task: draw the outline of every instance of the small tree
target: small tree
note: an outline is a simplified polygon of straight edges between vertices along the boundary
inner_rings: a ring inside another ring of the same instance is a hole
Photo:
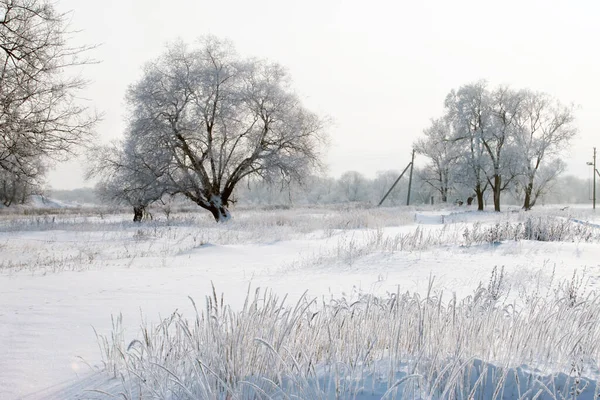
[[[78,104],[75,97],[78,90],[85,86],[85,82],[78,78],[70,77],[65,74],[66,69],[88,63],[80,57],[89,47],[72,47],[67,44],[70,34],[67,27],[68,14],[57,12],[51,2],[44,0],[0,0],[0,105],[0,171],[4,171],[3,176],[18,179],[13,184],[24,187],[35,187],[43,177],[47,169],[39,168],[51,159],[62,159],[73,151],[76,146],[86,143],[90,138],[97,117],[88,113],[86,108]]]
[[[125,204],[132,206],[134,214],[133,222],[141,222],[148,206],[159,199],[168,192],[166,176],[168,172],[160,169],[161,153],[155,153],[155,158],[147,158],[154,163],[148,164],[140,154],[150,150],[143,147],[143,143],[139,143],[132,139],[124,143],[97,148],[90,156],[91,163],[88,167],[88,178],[95,177],[101,178],[95,188],[101,199],[106,201]]]
[[[181,194],[212,213],[216,221],[226,221],[230,216],[228,205],[235,187],[245,177],[258,176],[267,181],[278,179],[300,179],[319,166],[319,148],[324,139],[323,132],[324,123],[320,118],[303,107],[298,97],[291,89],[287,72],[279,65],[259,60],[240,58],[229,43],[210,37],[202,40],[199,46],[191,48],[180,42],[168,47],[164,55],[146,65],[142,78],[130,87],[127,97],[129,106],[130,124],[126,136],[146,143],[147,152],[138,154],[143,163],[153,165],[155,169],[167,171],[165,185],[167,191]],[[157,148],[170,155],[159,164],[152,160]]]
[[[417,153],[426,156],[430,161],[423,169],[419,170],[419,175],[422,180],[440,193],[442,202],[447,202],[449,194],[454,183],[454,177],[457,172],[457,164],[461,154],[457,141],[453,139],[454,135],[452,131],[452,127],[445,118],[432,120],[431,126],[424,130],[425,138],[420,139],[415,143],[414,147]]]

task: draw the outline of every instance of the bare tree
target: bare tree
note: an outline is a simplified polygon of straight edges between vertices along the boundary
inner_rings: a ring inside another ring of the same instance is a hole
[[[481,141],[489,159],[488,168],[484,168],[487,180],[492,190],[495,211],[501,211],[500,197],[502,192],[506,190],[519,173],[519,161],[515,146],[516,121],[520,112],[521,105],[524,93],[515,91],[507,87],[499,87],[489,94],[490,117],[488,121],[489,125],[482,130]]]
[[[447,202],[449,194],[454,184],[454,177],[457,172],[457,165],[460,155],[459,143],[454,138],[451,125],[446,118],[432,120],[431,126],[424,130],[425,138],[420,139],[415,143],[414,147],[417,153],[426,156],[430,161],[423,169],[419,170],[419,175],[422,180],[440,193],[442,202]]]
[[[454,136],[450,139],[460,143],[463,150],[459,161],[463,167],[458,177],[463,183],[471,185],[475,193],[480,211],[484,209],[484,195],[488,185],[485,170],[488,161],[484,144],[482,139],[490,122],[491,114],[489,106],[489,95],[487,89],[487,84],[484,80],[479,82],[462,86],[458,91],[452,91],[445,99],[446,115],[453,127]]]
[[[269,180],[282,177],[286,179],[300,179],[319,165],[319,149],[323,140],[323,121],[303,107],[298,97],[291,89],[287,72],[277,64],[239,57],[228,43],[210,37],[202,40],[197,47],[191,48],[180,42],[168,47],[165,54],[146,65],[142,79],[129,88],[127,98],[130,108],[130,123],[126,135],[151,144],[147,148],[160,148],[170,155],[167,165],[159,166],[167,173],[169,192],[181,194],[212,213],[216,221],[226,221],[230,216],[228,206],[235,186],[245,177],[254,175]],[[154,151],[139,155],[146,161],[154,155]]]
[[[521,159],[522,167],[521,175],[518,184],[523,188],[524,196],[523,209],[528,210],[534,206],[539,196],[545,193],[552,182],[565,167],[558,157],[568,145],[577,132],[574,122],[573,108],[565,106],[547,94],[526,91],[520,109],[516,123],[517,129],[515,134],[516,148]]]
[[[47,169],[39,167],[52,159],[59,160],[69,155],[76,146],[86,143],[90,138],[97,117],[91,114],[76,100],[76,93],[85,86],[85,82],[79,78],[67,75],[65,71],[90,62],[81,57],[90,47],[70,47],[67,42],[71,34],[67,26],[68,14],[57,12],[51,2],[44,0],[0,0],[0,171],[4,171],[6,176],[12,176],[31,187],[42,178]]]

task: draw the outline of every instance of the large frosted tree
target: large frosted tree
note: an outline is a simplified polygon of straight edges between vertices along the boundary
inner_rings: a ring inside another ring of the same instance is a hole
[[[146,65],[141,79],[130,87],[127,96],[129,108],[129,123],[126,136],[146,144],[147,153],[139,154],[140,162],[158,170],[156,175],[164,175],[169,192],[181,194],[212,213],[216,221],[224,221],[230,218],[228,207],[234,188],[244,177],[257,176],[265,180],[300,179],[319,166],[320,149],[324,139],[324,121],[305,108],[290,86],[290,79],[286,70],[277,64],[261,60],[240,57],[228,42],[209,37],[201,40],[192,48],[181,42],[170,45],[164,54]],[[154,148],[171,155],[164,158],[166,165],[154,162]]]

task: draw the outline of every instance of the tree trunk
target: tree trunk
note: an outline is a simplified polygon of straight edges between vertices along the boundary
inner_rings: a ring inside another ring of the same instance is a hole
[[[133,221],[136,222],[141,222],[142,220],[145,208],[145,206],[134,206],[133,208],[134,212],[134,216]]]
[[[532,202],[533,182],[530,181],[526,186],[525,189],[525,197],[523,207],[523,209],[527,211],[531,210],[532,206],[533,206]]]
[[[228,221],[231,217],[231,215],[227,207],[227,199],[223,199],[220,195],[212,195],[209,202],[208,201],[208,206],[202,206],[212,213],[214,218],[217,223],[224,222]]]
[[[493,190],[494,208],[496,212],[501,212],[500,205],[501,183],[501,176],[497,174],[495,175],[494,176],[494,185],[492,188]]]
[[[483,211],[484,209],[484,200],[483,195],[484,197],[484,192],[481,187],[481,185],[482,184],[478,183],[475,188],[476,198],[477,196],[478,207],[478,211]]]
[[[446,173],[443,178],[444,179],[439,179],[443,182],[442,193],[442,202],[447,203],[448,196],[449,192],[448,178],[448,174],[446,171]]]
[[[231,218],[231,216],[229,211],[225,206],[222,206],[218,207],[212,207],[208,209],[212,214],[216,222],[225,222]]]

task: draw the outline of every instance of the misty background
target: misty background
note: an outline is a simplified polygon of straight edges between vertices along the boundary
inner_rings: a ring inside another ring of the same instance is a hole
[[[105,143],[122,137],[125,126],[124,94],[128,86],[140,78],[144,63],[162,53],[166,44],[180,38],[189,42],[203,34],[211,34],[230,39],[241,54],[277,61],[289,70],[295,88],[308,108],[331,117],[330,144],[326,154],[327,175],[337,179],[347,171],[357,171],[368,180],[375,180],[382,171],[401,170],[410,160],[412,146],[432,118],[442,112],[444,98],[449,91],[467,82],[484,79],[492,85],[502,84],[546,92],[566,104],[573,103],[579,133],[566,153],[567,174],[585,180],[592,174],[585,163],[592,160],[592,147],[597,145],[600,122],[600,81],[596,78],[600,65],[600,55],[594,51],[600,28],[596,21],[600,5],[592,1],[566,2],[529,1],[507,1],[502,4],[472,1],[391,2],[327,1],[310,0],[300,3],[263,0],[250,3],[238,0],[223,3],[176,0],[167,3],[159,0],[101,1],[62,0],[57,6],[62,10],[72,10],[71,27],[79,31],[72,39],[78,44],[100,44],[90,55],[101,62],[85,67],[80,73],[91,82],[81,98],[104,115],[97,129],[101,141]],[[57,164],[47,178],[47,185],[54,190],[94,186],[94,182],[83,179],[84,156],[74,161]],[[416,165],[424,165],[425,159],[417,156]]]

